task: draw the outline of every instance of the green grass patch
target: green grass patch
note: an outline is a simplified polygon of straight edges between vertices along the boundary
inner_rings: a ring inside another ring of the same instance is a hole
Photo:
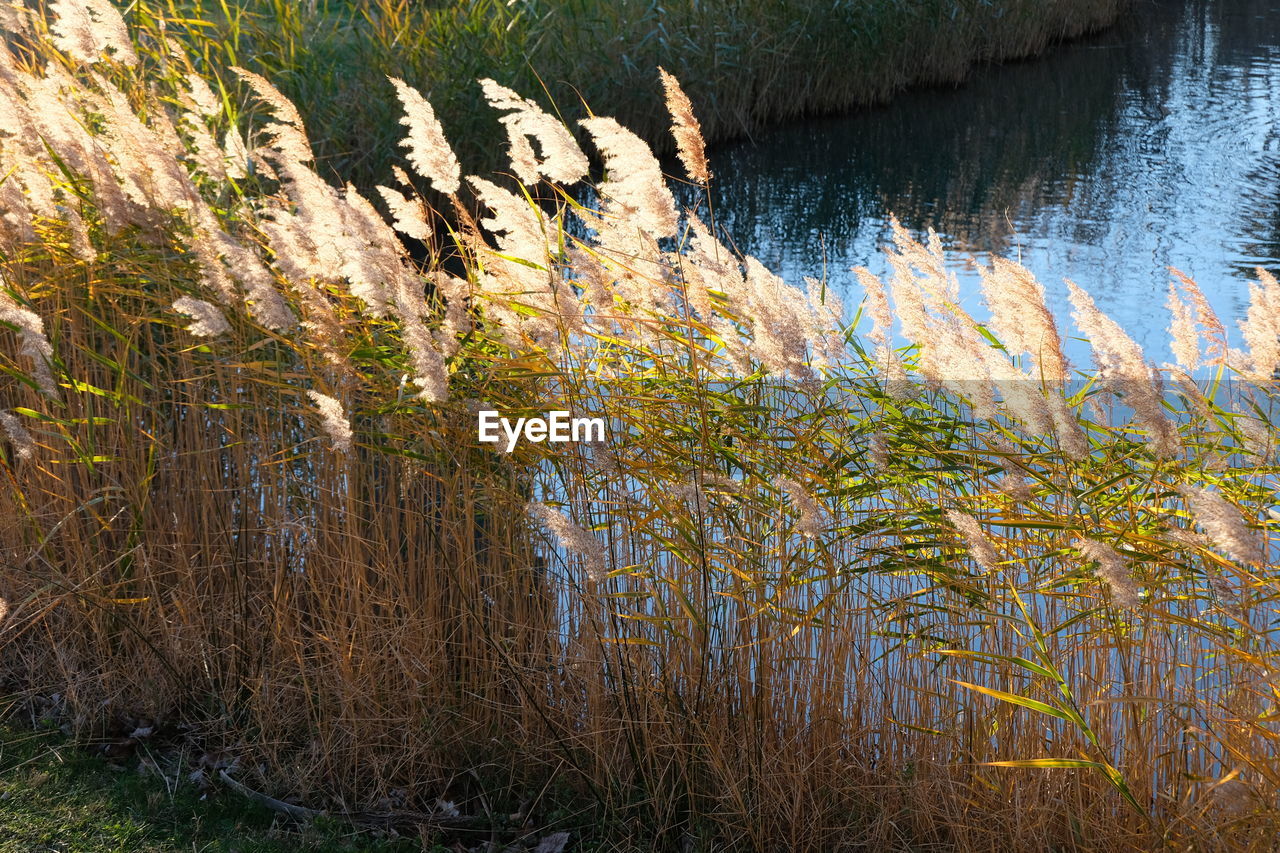
[[[381,838],[334,819],[323,818],[303,827],[215,783],[205,791],[181,773],[166,780],[146,767],[150,760],[162,766],[181,763],[173,756],[162,756],[144,747],[124,761],[115,762],[99,756],[89,747],[75,745],[57,730],[29,731],[0,725],[0,852],[15,853],[42,851],[75,851],[79,853],[157,853],[180,850],[207,853],[286,853],[302,849],[380,853],[405,853],[429,849],[416,840]]]

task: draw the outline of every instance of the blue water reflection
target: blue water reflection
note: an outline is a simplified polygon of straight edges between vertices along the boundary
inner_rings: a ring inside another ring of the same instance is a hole
[[[714,214],[741,250],[756,256],[794,283],[825,272],[836,289],[861,297],[848,268],[858,264],[885,271],[878,249],[888,241],[887,215],[894,213],[914,232],[935,227],[953,252],[969,310],[982,317],[978,278],[965,256],[995,252],[1018,257],[1046,284],[1054,310],[1069,323],[1064,277],[1083,285],[1159,362],[1169,361],[1166,267],[1176,266],[1196,278],[1241,345],[1234,322],[1244,316],[1253,267],[1280,267],[1280,4],[1275,0],[1140,0],[1130,20],[1118,28],[1035,60],[988,69],[960,88],[908,93],[884,107],[780,129],[714,151]],[[1089,364],[1088,347],[1072,342],[1069,353],[1080,367]]]

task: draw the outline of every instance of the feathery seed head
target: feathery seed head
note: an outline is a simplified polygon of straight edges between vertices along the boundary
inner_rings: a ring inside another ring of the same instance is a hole
[[[379,185],[376,188],[392,213],[395,228],[410,238],[422,241],[428,240],[431,235],[431,228],[427,221],[427,209],[421,199],[416,197],[411,199],[395,189]]]
[[[706,493],[694,477],[688,481],[670,485],[670,492],[679,502],[688,506],[692,511],[696,520],[704,521],[708,519],[709,509]]]
[[[277,121],[267,125],[262,129],[272,140],[273,154],[276,159],[303,163],[311,162],[315,158],[305,132],[303,120],[295,105],[264,77],[248,70],[233,66],[231,70],[248,84],[258,98],[270,108]]]
[[[877,472],[884,472],[888,470],[890,461],[888,446],[882,433],[876,432],[871,435],[868,446],[868,456]]]
[[[978,521],[972,516],[957,510],[946,510],[946,517],[963,538],[967,544],[970,554],[978,565],[989,571],[996,570],[999,559],[996,551],[990,539],[982,530]]]
[[[1194,320],[1202,329],[1207,344],[1204,354],[1204,360],[1200,359],[1198,350],[1195,359],[1209,366],[1222,365],[1228,354],[1228,346],[1226,329],[1197,283],[1187,275],[1175,268],[1170,267],[1169,271],[1181,286],[1194,312]],[[1196,348],[1199,349],[1199,333],[1196,332]]]
[[[436,190],[446,195],[455,195],[460,187],[460,165],[431,106],[417,90],[400,79],[389,77],[404,108],[405,114],[399,122],[408,128],[407,136],[400,144],[408,150],[407,158],[419,175],[428,179]]]
[[[1270,381],[1280,367],[1280,283],[1274,275],[1260,267],[1255,270],[1259,283],[1250,283],[1250,303],[1245,319],[1239,324],[1249,351],[1248,360],[1237,357],[1233,360],[1247,376],[1255,381]]]
[[[1032,356],[1037,367],[1032,376],[1051,382],[1066,380],[1069,371],[1056,321],[1046,303],[1044,288],[1026,268],[1010,259],[994,258],[990,269],[980,267],[981,285],[991,315],[990,328],[1013,356],[1026,353]]]
[[[215,116],[221,113],[222,107],[222,102],[212,90],[205,78],[193,72],[186,72],[183,77],[187,90],[186,94],[191,108],[196,114],[206,118]]]
[[[16,34],[28,34],[31,30],[31,15],[28,9],[22,4],[21,0],[5,0],[0,3],[0,30]]]
[[[1135,418],[1145,431],[1147,442],[1158,456],[1171,459],[1182,446],[1176,427],[1165,414],[1162,399],[1162,386],[1158,384],[1158,375],[1147,361],[1140,346],[1112,319],[1098,309],[1091,296],[1072,281],[1066,280],[1076,324],[1090,341],[1100,380],[1114,393],[1119,394],[1134,411]]]
[[[0,290],[0,321],[10,323],[16,327],[21,345],[20,352],[32,361],[32,377],[43,392],[51,397],[58,397],[57,385],[52,372],[53,348],[45,334],[43,321],[37,314],[21,306],[4,292]]]
[[[351,451],[353,444],[353,430],[340,402],[333,397],[314,390],[308,390],[307,394],[315,405],[322,419],[322,424],[332,443],[332,449],[337,452],[346,453]]]
[[[793,508],[799,516],[796,523],[796,528],[805,538],[812,539],[819,537],[830,524],[830,517],[818,501],[808,493],[799,482],[784,476],[777,476],[774,481],[774,486],[786,494]]]
[[[877,344],[888,347],[892,342],[892,313],[886,289],[880,279],[864,267],[854,267],[853,271],[865,293],[867,314],[872,320],[872,328],[868,334],[868,339]]]
[[[883,282],[864,267],[854,267],[853,271],[864,290],[866,311],[872,322],[872,327],[867,336],[874,345],[875,363],[885,379],[887,393],[894,398],[903,399],[910,397],[912,391],[901,356],[892,346],[892,331],[893,319],[887,292]]]
[[[227,129],[222,141],[223,163],[224,175],[234,180],[243,180],[249,173],[249,169],[252,164],[252,159],[245,141],[235,127]]]
[[[579,122],[590,134],[604,156],[607,177],[598,187],[605,200],[605,215],[644,231],[657,238],[676,236],[678,218],[674,199],[664,180],[659,163],[646,143],[636,135],[619,124],[615,119],[606,117],[590,117]]]
[[[1233,425],[1241,437],[1244,450],[1251,455],[1258,457],[1260,464],[1270,465],[1276,449],[1276,429],[1270,424],[1250,415],[1240,414],[1233,421]]]
[[[173,302],[173,309],[192,318],[193,322],[185,328],[196,336],[216,336],[232,330],[222,313],[217,307],[206,301],[187,296],[183,296]]]
[[[1168,288],[1167,305],[1172,317],[1169,330],[1171,337],[1171,347],[1178,364],[1187,372],[1193,371],[1199,366],[1200,358],[1199,339],[1191,313],[1190,306],[1179,297],[1176,286],[1171,282]]]
[[[7,411],[0,411],[0,425],[11,444],[18,459],[24,460],[30,458],[36,450],[36,443],[32,437],[15,414]]]
[[[420,390],[419,397],[427,402],[441,402],[448,399],[448,373],[443,354],[436,340],[422,319],[430,312],[422,294],[422,281],[408,275],[399,275],[395,281],[392,300],[395,314],[400,319],[402,339],[414,365],[414,379]]]
[[[512,167],[519,179],[526,185],[533,185],[542,177],[564,185],[574,184],[587,175],[590,163],[569,130],[559,120],[543,111],[535,101],[523,97],[490,79],[479,80],[486,98],[493,108],[509,113],[500,119],[508,134]],[[542,155],[540,161],[529,140],[537,142]]]
[[[556,236],[544,229],[561,226],[558,219],[545,220],[540,209],[526,199],[483,179],[469,176],[468,181],[492,215],[480,222],[496,238],[497,252],[481,241],[477,241],[478,252],[485,262],[478,279],[481,294],[485,297],[485,315],[496,324],[494,331],[511,346],[518,345],[512,334],[520,335],[535,347],[549,353],[558,351],[563,341],[562,331],[572,336],[583,332],[583,303],[571,290],[550,258]],[[535,309],[533,316],[517,306]]]
[[[1090,341],[1100,378],[1109,379],[1118,376],[1127,379],[1150,379],[1150,368],[1140,347],[1116,322],[1099,310],[1091,296],[1072,281],[1066,280],[1073,309],[1072,315],[1077,325]]]
[[[1127,562],[1112,546],[1097,540],[1086,538],[1079,538],[1073,543],[1085,560],[1097,563],[1096,574],[1108,586],[1117,605],[1127,608],[1135,608],[1141,604],[1139,589],[1130,575]]]
[[[138,62],[128,30],[119,12],[109,0],[54,0],[48,8],[55,18],[50,27],[53,45],[75,60],[87,64],[99,62],[106,56],[125,65],[134,66]]]
[[[605,547],[595,535],[572,521],[565,513],[544,503],[530,502],[526,507],[526,511],[532,520],[543,525],[552,533],[560,547],[582,558],[584,568],[589,579],[595,581],[602,580],[607,574],[607,555]]]
[[[1014,473],[1006,473],[1000,479],[997,486],[1000,492],[1017,502],[1024,502],[1032,500],[1034,496],[1032,490],[1024,477]]]
[[[1265,561],[1265,556],[1257,534],[1249,530],[1239,510],[1217,492],[1207,488],[1184,484],[1177,489],[1186,500],[1192,517],[1204,531],[1214,545],[1235,561],[1253,565],[1262,565]]]
[[[659,72],[665,94],[667,108],[673,119],[672,132],[677,144],[678,155],[690,179],[705,186],[711,179],[700,125],[693,111],[692,104],[675,77],[659,66]]]

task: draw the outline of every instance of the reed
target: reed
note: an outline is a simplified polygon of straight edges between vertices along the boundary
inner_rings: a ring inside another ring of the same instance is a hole
[[[482,89],[503,114],[516,182],[468,177],[485,209],[475,218],[458,197],[464,180],[432,106],[406,83],[384,82],[385,99],[402,104],[415,176],[450,198],[456,230],[444,233],[407,175],[380,193],[397,227],[428,245],[428,263],[411,262],[389,224],[357,189],[325,183],[299,111],[265,78],[243,71],[255,108],[214,103],[181,48],[144,31],[128,42],[106,0],[68,1],[11,17],[0,62],[5,178],[0,310],[5,489],[0,494],[0,674],[14,696],[58,705],[82,737],[109,730],[114,715],[142,715],[235,758],[252,787],[344,812],[410,808],[430,832],[467,845],[564,829],[599,849],[1269,849],[1277,829],[1275,573],[1274,277],[1260,270],[1241,351],[1218,345],[1220,324],[1186,278],[1174,312],[1181,356],[1210,371],[1157,370],[1079,286],[1072,292],[1078,325],[1093,338],[1097,370],[1069,370],[1038,282],[1011,260],[994,263],[983,281],[994,320],[983,325],[962,310],[940,241],[895,228],[888,282],[859,270],[874,328],[864,339],[821,281],[800,290],[721,244],[706,210],[679,210],[649,147],[614,119],[582,120],[608,171],[589,210],[555,176],[580,175],[585,152],[539,105],[489,80]],[[606,440],[579,445],[519,444],[511,454],[475,440],[479,408],[520,416],[561,409],[607,421]],[[691,180],[707,183],[690,102],[664,77]],[[85,29],[83,11],[113,28]]]
[[[191,45],[204,70],[225,77],[228,66],[247,63],[276,82],[299,107],[315,134],[321,172],[367,189],[387,179],[399,134],[394,108],[368,93],[383,91],[385,75],[405,79],[435,103],[464,164],[484,173],[507,165],[492,141],[501,131],[471,81],[490,77],[523,93],[545,95],[567,113],[583,104],[609,104],[613,114],[663,154],[673,152],[655,66],[663,66],[686,85],[699,110],[703,134],[712,142],[750,134],[767,125],[803,116],[841,111],[886,99],[910,85],[952,85],[964,79],[974,65],[1029,56],[1058,41],[1108,26],[1128,5],[1122,0],[1070,0],[1048,4],[1037,0],[860,0],[780,2],[609,0],[471,0],[443,3],[405,0],[288,2],[280,0],[146,0],[133,6],[136,19],[149,25],[167,22],[167,31]]]

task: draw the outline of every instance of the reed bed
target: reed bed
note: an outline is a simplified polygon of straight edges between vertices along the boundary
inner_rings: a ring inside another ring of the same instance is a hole
[[[228,65],[243,64],[271,78],[298,106],[313,133],[320,172],[366,189],[385,181],[399,129],[394,108],[367,94],[384,90],[386,75],[402,78],[423,92],[437,108],[463,163],[482,173],[506,166],[490,140],[500,131],[472,81],[491,77],[527,95],[544,95],[566,113],[579,112],[581,104],[602,105],[663,154],[672,152],[661,92],[652,69],[662,64],[689,86],[709,141],[725,140],[800,116],[842,111],[886,99],[911,85],[958,84],[975,65],[1034,55],[1053,43],[1111,25],[1128,5],[1124,0],[908,0],[771,1],[703,0],[468,0],[452,2],[318,0],[304,3],[257,0],[145,0],[131,6],[133,17],[146,27],[161,23],[199,55],[202,69],[229,80]]]
[[[591,163],[566,125],[495,80],[476,84],[501,119],[512,176],[465,177],[430,103],[399,79],[382,88],[402,106],[404,169],[371,200],[321,180],[299,111],[265,78],[239,71],[257,124],[233,126],[242,104],[215,96],[178,43],[130,31],[106,0],[61,0],[42,13],[12,10],[0,63],[4,222],[0,306],[5,481],[0,516],[0,672],[11,694],[91,737],[141,717],[229,759],[251,787],[342,813],[398,813],[466,849],[503,849],[560,830],[584,850],[1082,849],[1270,850],[1278,827],[1274,376],[1280,363],[1280,283],[1260,269],[1238,350],[1192,280],[1175,274],[1169,296],[1177,364],[1159,368],[1073,283],[1074,322],[1095,349],[1094,369],[1069,366],[1040,284],[1017,263],[996,259],[983,274],[989,321],[964,313],[939,239],[895,228],[888,281],[858,270],[866,299],[851,318],[820,280],[800,290],[721,244],[706,205],[679,211],[651,149],[618,122],[596,114],[580,121],[606,170],[590,210],[571,192]],[[479,409],[523,416],[557,409],[606,421],[604,440],[568,445],[524,442],[511,451],[476,441]],[[661,73],[685,180],[705,187],[713,178],[690,97]],[[410,260],[396,231],[429,247],[425,264]],[[449,218],[433,217],[419,191],[449,199]]]

